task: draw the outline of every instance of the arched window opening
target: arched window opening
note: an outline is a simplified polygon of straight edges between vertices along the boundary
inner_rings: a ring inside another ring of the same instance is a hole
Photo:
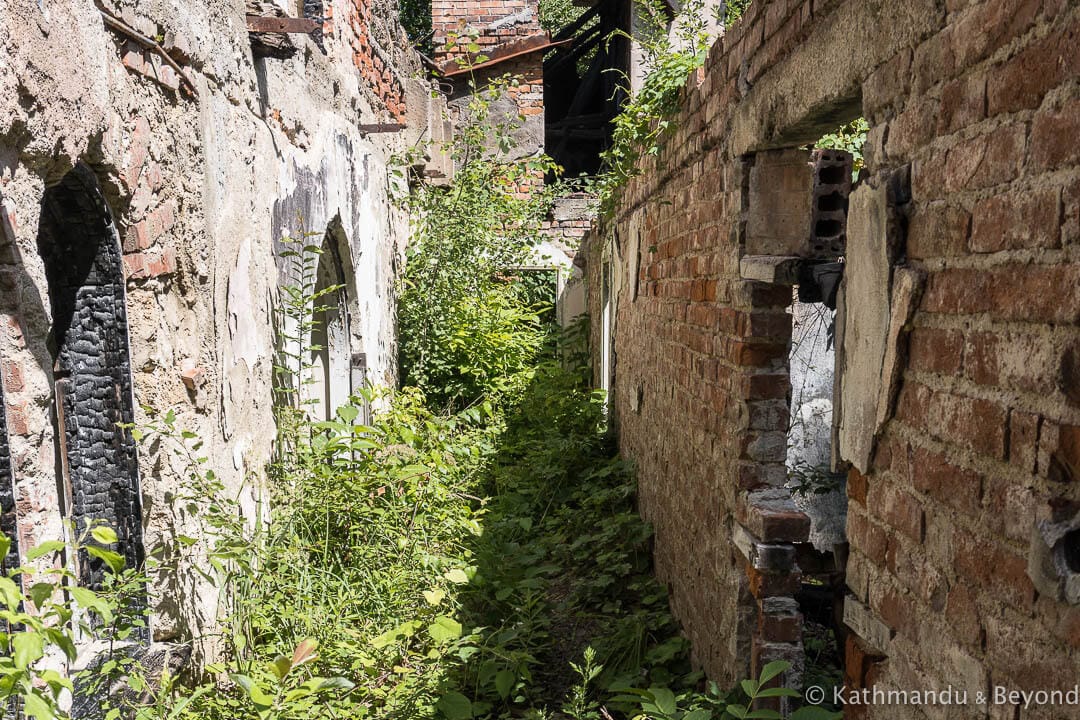
[[[89,520],[104,520],[118,535],[117,551],[125,557],[128,567],[140,567],[143,561],[141,503],[135,441],[130,432],[118,426],[133,421],[133,400],[125,300],[125,289],[119,237],[110,212],[92,170],[80,163],[43,196],[37,244],[45,265],[53,323],[47,343],[52,354],[57,448],[57,474],[63,513],[74,522],[77,535],[83,533]],[[75,559],[78,582],[91,587],[100,587],[106,569],[101,561],[84,553]]]
[[[348,304],[345,276],[337,235],[331,227],[324,236],[315,283],[315,309],[310,344],[310,360],[309,407],[315,420],[329,420],[334,418],[337,409],[348,402],[353,392]]]

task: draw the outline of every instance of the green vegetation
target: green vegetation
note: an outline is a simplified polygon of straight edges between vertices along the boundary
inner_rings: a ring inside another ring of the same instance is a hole
[[[853,155],[852,178],[856,179],[864,164],[862,152],[869,129],[869,124],[865,119],[860,117],[839,127],[835,132],[823,136],[816,144],[816,148],[843,150]]]
[[[399,355],[404,385],[424,388],[429,404],[443,409],[467,407],[484,397],[513,391],[548,339],[541,313],[544,308],[531,300],[532,292],[515,269],[530,264],[556,189],[543,187],[540,180],[554,166],[544,157],[508,161],[486,148],[509,150],[517,120],[493,115],[490,106],[504,91],[507,81],[503,79],[472,95],[465,113],[472,120],[461,127],[445,151],[455,160],[455,180],[448,188],[422,184],[413,191],[409,205],[414,222],[398,307]]]
[[[641,26],[639,34],[633,38],[643,50],[645,75],[643,83],[636,93],[630,94],[619,115],[615,118],[611,145],[600,154],[604,168],[591,189],[598,195],[601,212],[610,213],[613,209],[618,190],[642,171],[641,160],[660,151],[664,138],[673,125],[672,118],[679,108],[681,94],[690,73],[703,64],[708,48],[708,39],[702,2],[688,2],[680,14],[682,21],[673,40],[668,33],[668,11],[662,0],[635,0]],[[623,76],[624,85],[629,88],[630,78]]]
[[[751,4],[751,0],[727,0],[723,3],[724,13],[724,19],[726,23],[730,23],[740,18]]]
[[[199,538],[178,537],[172,547],[153,548],[148,568],[125,569],[109,528],[94,526],[77,544],[111,568],[101,592],[75,588],[67,570],[16,569],[0,580],[0,616],[20,627],[0,636],[0,700],[12,700],[36,720],[67,719],[59,698],[73,686],[43,662],[49,648],[73,658],[74,632],[103,641],[100,659],[73,679],[82,687],[104,689],[121,682],[135,692],[114,692],[102,711],[105,720],[223,720],[438,719],[707,720],[780,717],[753,706],[758,700],[798,695],[769,686],[788,666],[775,662],[730,692],[707,682],[690,665],[687,645],[670,613],[666,590],[651,574],[650,529],[636,513],[632,470],[617,454],[606,429],[602,395],[588,388],[587,370],[567,360],[582,357],[581,326],[562,334],[550,324],[550,281],[519,270],[531,262],[552,190],[526,194],[552,167],[545,157],[511,161],[487,148],[510,149],[513,126],[491,119],[492,94],[477,92],[451,147],[457,170],[449,187],[417,186],[409,201],[416,225],[399,294],[401,389],[366,388],[329,421],[311,418],[304,396],[312,336],[324,292],[314,290],[320,244],[302,231],[286,256],[298,281],[281,295],[275,455],[256,485],[265,493],[258,523],[250,523],[208,462],[201,439],[179,427],[174,413],[146,409],[151,422],[130,431],[183,468],[183,485],[174,502],[201,523]],[[195,568],[222,593],[220,658],[199,677],[149,676],[120,646],[146,625],[140,602],[148,576],[167,568],[190,567],[192,553],[209,559]],[[688,29],[689,50],[676,52],[657,37],[654,70],[621,127],[621,148],[639,140],[653,153],[664,129],[653,121],[674,109],[679,87],[703,54],[701,29]],[[630,155],[609,156],[624,179],[632,174]],[[804,720],[836,716],[811,706],[792,716]],[[64,550],[59,542],[32,551],[31,560]],[[357,423],[367,405],[377,408],[369,425]],[[13,581],[30,576],[26,596]]]

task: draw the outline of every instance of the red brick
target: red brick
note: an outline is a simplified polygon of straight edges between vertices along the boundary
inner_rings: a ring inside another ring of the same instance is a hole
[[[959,207],[939,202],[934,202],[917,209],[910,221],[908,239],[908,249],[910,257],[918,259],[966,254],[971,217],[966,211]]]
[[[947,152],[943,150],[932,150],[927,158],[919,157],[914,160],[911,178],[912,193],[915,201],[925,201],[945,196],[947,160]]]
[[[871,502],[869,510],[886,523],[916,542],[922,542],[924,531],[924,516],[921,504],[915,497],[904,491],[890,488],[883,490],[880,494],[880,502]]]
[[[790,378],[788,373],[769,373],[756,373],[744,376],[742,396],[747,400],[781,399],[786,397],[787,393],[790,389]]]
[[[981,506],[982,489],[981,478],[976,472],[956,466],[939,453],[923,448],[916,448],[911,465],[912,483],[916,489],[929,495],[939,502],[973,517],[977,515]]]
[[[991,313],[999,319],[1032,322],[1071,324],[1080,321],[1080,265],[1002,265],[989,270],[959,268],[931,273],[920,309],[932,313],[967,314]]]
[[[979,384],[1048,395],[1053,393],[1061,362],[1059,352],[1042,335],[1017,332],[973,332],[968,335],[965,353],[965,374],[975,382]]]
[[[913,90],[915,95],[922,95],[930,88],[943,80],[952,77],[956,65],[952,45],[952,36],[954,32],[951,27],[947,27],[941,32],[925,41],[915,49],[912,62]]]
[[[912,52],[910,48],[905,48],[876,69],[863,84],[863,107],[868,117],[876,117],[881,110],[898,103],[898,101],[907,96],[910,87]]]
[[[124,253],[133,253],[138,251],[147,249],[151,244],[151,239],[149,234],[147,221],[143,220],[129,227],[125,233],[122,245],[122,249]]]
[[[1074,607],[1062,608],[1060,620],[1057,629],[1056,636],[1062,638],[1073,648],[1080,649],[1080,608]]]
[[[11,393],[19,393],[23,391],[25,386],[22,369],[18,363],[9,361],[0,362],[0,369],[2,369],[2,388],[4,392]]]
[[[961,331],[922,327],[917,327],[910,333],[909,350],[910,366],[913,370],[951,376],[960,372],[963,354],[964,340]]]
[[[867,647],[854,633],[849,633],[845,643],[845,688],[850,690],[872,687],[866,683],[871,672],[871,666],[881,663],[884,659],[879,653]],[[845,710],[845,718],[848,718],[847,708]]]
[[[963,583],[957,583],[952,586],[948,594],[945,610],[945,616],[954,637],[962,643],[971,646],[980,646],[982,641],[983,630],[980,620],[981,614],[974,595],[967,585]]]
[[[883,593],[876,609],[884,622],[897,633],[914,639],[918,634],[918,619],[919,613],[914,600],[911,596],[888,587]]]
[[[142,172],[148,152],[151,136],[151,129],[146,117],[140,116],[136,120],[131,135],[131,141],[124,179],[129,189],[134,189]]]
[[[1050,479],[1057,482],[1063,482],[1074,483],[1080,480],[1080,427],[1069,425],[1058,425],[1057,449],[1051,454],[1049,467]]]
[[[1026,140],[1026,128],[1022,123],[1002,127],[987,134],[960,142],[948,151],[945,175],[946,190],[950,192],[979,189],[1010,181],[1017,176],[1024,159]]]
[[[1080,243],[1080,176],[1066,183],[1062,193],[1062,203],[1063,209],[1061,231],[1061,244],[1073,244]]]
[[[991,589],[1004,601],[1022,610],[1027,610],[1035,600],[1035,589],[1027,574],[1027,560],[1011,550],[1001,546],[991,539],[983,537],[977,538],[958,529],[953,532],[954,564],[956,571],[976,586]]]
[[[1060,189],[1055,187],[1031,191],[1026,190],[995,196],[982,201],[976,205],[973,212],[974,222],[970,243],[972,251],[984,253],[1030,248],[1059,248],[1060,232]]]
[[[763,639],[768,642],[777,642],[794,643],[800,641],[802,636],[802,618],[798,615],[777,616],[760,613],[759,618],[758,632]]]
[[[149,214],[147,220],[151,243],[165,233],[172,229],[176,221],[173,201],[167,201],[161,205]]]
[[[176,271],[176,263],[175,252],[170,248],[164,251],[159,255],[150,255],[140,252],[125,255],[123,259],[125,275],[128,279],[138,280],[170,274]]]
[[[984,510],[980,524],[982,529],[1000,539],[1015,541],[1023,546],[1030,542],[1032,528],[1036,521],[1035,514],[1036,500],[1033,492],[1027,484],[1018,483],[1016,479],[1003,475],[988,474],[983,478],[984,494],[983,500]]]
[[[763,308],[771,306],[778,307],[788,307],[792,301],[792,291],[790,287],[758,282],[750,282],[750,301],[754,308]]]
[[[1027,472],[1034,472],[1036,467],[1038,435],[1040,416],[1012,409],[1009,415],[1009,463],[1018,467]]]
[[[937,134],[946,136],[986,118],[986,93],[987,79],[985,73],[978,73],[952,81],[943,87],[937,122]]]
[[[936,101],[920,98],[919,102],[910,102],[902,113],[890,122],[886,150],[890,157],[900,159],[909,159],[922,147],[930,143],[934,136],[938,113]]]
[[[792,596],[798,592],[801,586],[801,578],[799,572],[783,573],[770,573],[759,571],[747,562],[746,571],[749,582],[749,588],[752,595],[757,598]]]
[[[952,35],[954,56],[958,67],[966,67],[978,62],[1030,28],[1034,22],[1041,5],[1041,0],[992,0],[975,6],[968,12],[963,14],[955,25]]]
[[[991,116],[1020,110],[1038,108],[1048,91],[1080,73],[1080,32],[1075,26],[1054,32],[1043,38],[1037,40],[1008,61],[991,69],[988,90],[988,112]]]
[[[1064,104],[1061,108],[1041,111],[1036,115],[1032,124],[1030,153],[1033,166],[1040,170],[1048,170],[1080,164],[1080,143],[1076,142],[1080,135],[1080,100],[1074,100]]]
[[[868,479],[855,468],[851,468],[848,473],[846,486],[848,498],[865,506],[867,500],[868,484]]]
[[[945,392],[938,392],[918,383],[908,382],[902,388],[897,407],[897,417],[914,428],[944,442],[954,443],[992,458],[1004,458],[1006,413],[1003,407],[991,401],[955,395]]]
[[[8,434],[15,436],[28,436],[30,432],[29,414],[27,408],[27,402],[23,401],[11,402],[6,405],[6,423]]]
[[[786,345],[771,343],[754,343],[735,341],[731,343],[729,358],[738,365],[745,366],[768,366],[774,361],[786,357],[788,350]]]
[[[862,513],[849,511],[847,518],[847,536],[851,544],[852,548],[862,553],[875,565],[884,566],[888,544],[888,538],[885,531],[870,522]]]
[[[746,337],[763,338],[786,341],[790,339],[792,334],[792,316],[785,312],[768,312],[754,311],[748,314],[742,314],[743,322],[737,327],[736,334]]]

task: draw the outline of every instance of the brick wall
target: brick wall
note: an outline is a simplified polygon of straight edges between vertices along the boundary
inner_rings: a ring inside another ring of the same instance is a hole
[[[1080,382],[1080,156],[1074,140],[1080,125],[1080,9],[1065,3],[1014,0],[892,3],[851,0],[844,2],[755,2],[710,52],[704,69],[689,80],[676,130],[664,149],[624,191],[616,215],[591,233],[586,245],[594,348],[601,348],[602,270],[609,261],[615,293],[613,411],[623,452],[639,466],[640,510],[656,527],[656,563],[701,664],[720,681],[744,675],[763,657],[790,651],[769,612],[790,610],[780,565],[774,590],[759,578],[761,547],[799,541],[786,508],[776,523],[755,521],[783,481],[784,416],[775,407],[788,394],[789,287],[746,277],[740,270],[756,215],[789,212],[800,199],[753,191],[753,171],[777,149],[796,150],[862,113],[871,123],[863,182],[852,193],[838,343],[840,448],[850,448],[847,586],[848,683],[889,688],[1072,689],[1080,650],[1080,612],[1067,592],[1080,497]],[[814,257],[810,215],[788,243],[754,253]],[[964,709],[964,717],[1060,717],[1061,709]],[[911,707],[863,708],[870,717],[945,717]]]
[[[439,60],[459,56],[466,52],[467,48],[458,48],[448,51],[444,47],[450,35],[463,35],[469,28],[477,33],[476,42],[483,51],[499,45],[540,31],[537,0],[432,0],[432,24],[434,32],[434,40]]]
[[[384,37],[380,37],[379,28],[387,23],[378,23],[379,11],[386,12],[386,8],[373,6],[372,0],[348,0],[345,5],[347,14],[337,21],[331,12],[325,14],[323,33],[326,38],[340,37],[347,44],[354,65],[358,70],[365,86],[384,106],[394,121],[403,121],[405,117],[405,91],[403,82],[396,69],[406,66],[393,56],[396,50],[399,55],[401,42],[393,42]],[[328,10],[333,6],[328,0],[325,5]],[[392,4],[391,10],[396,11],[396,4]]]
[[[432,10],[436,59],[452,89],[448,106],[458,122],[464,122],[468,112],[469,97],[478,89],[482,90],[498,79],[510,79],[501,96],[492,102],[485,124],[512,123],[514,143],[508,154],[512,158],[532,156],[543,151],[545,142],[543,52],[535,43],[546,43],[547,38],[539,26],[537,0],[433,0]],[[522,193],[530,192],[533,184],[527,184],[520,189]],[[450,43],[451,35],[459,36],[460,40]],[[535,184],[539,185],[543,180],[538,173]],[[489,146],[495,150],[493,136]]]

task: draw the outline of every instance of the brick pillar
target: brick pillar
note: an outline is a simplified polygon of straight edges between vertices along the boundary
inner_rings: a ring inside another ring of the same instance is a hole
[[[793,667],[778,681],[785,687],[797,688],[801,686],[804,661],[802,640],[803,618],[795,597],[801,585],[801,572],[796,562],[795,543],[807,542],[810,528],[810,519],[795,506],[787,489],[782,487],[766,487],[745,493],[739,498],[733,542],[743,555],[751,593],[754,597],[757,620],[751,640],[751,672],[755,677],[766,663],[776,660],[787,660]],[[788,709],[778,698],[764,702],[762,706],[780,710]]]

